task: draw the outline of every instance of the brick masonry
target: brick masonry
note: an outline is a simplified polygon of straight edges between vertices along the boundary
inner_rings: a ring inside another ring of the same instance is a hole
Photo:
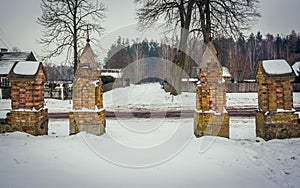
[[[11,90],[12,94],[12,108],[11,112],[7,116],[7,121],[5,125],[1,125],[0,132],[10,132],[19,131],[28,133],[34,135],[48,135],[48,110],[44,108],[44,83],[46,80],[46,76],[42,64],[40,63],[38,70],[36,74],[29,77],[20,75],[11,75],[10,81],[12,88]],[[12,70],[10,74],[14,74]]]
[[[101,135],[105,133],[105,127],[106,123],[105,114],[105,109],[103,109],[103,94],[101,78],[101,74],[99,70],[98,71],[98,66],[94,58],[94,55],[89,43],[87,43],[79,59],[78,67],[77,71],[75,75],[75,80],[73,86],[73,94],[72,98],[73,102],[73,111],[69,113],[70,127],[70,134],[75,134],[79,132],[84,131],[97,135]]]
[[[257,72],[256,79],[258,83],[258,110],[256,114],[256,132],[257,136],[262,138],[266,140],[275,139],[282,139],[287,138],[300,137],[300,129],[298,121],[298,115],[294,113],[293,106],[293,88],[291,83],[294,79],[294,73],[279,75],[273,75],[267,74],[263,67],[263,62],[259,62]]]
[[[30,111],[32,112],[26,111],[12,111],[12,112],[8,114],[8,123],[5,127],[6,130],[0,132],[13,132],[17,131],[24,132],[37,136],[38,135],[47,135],[48,133],[48,109],[44,109],[36,112]]]
[[[229,138],[229,116],[226,110],[226,90],[225,81],[222,77],[222,68],[217,58],[215,49],[211,42],[206,49],[203,56],[203,60],[200,69],[199,82],[196,88],[196,108],[194,114],[194,133],[196,137],[200,137],[205,135],[209,135],[220,136]]]

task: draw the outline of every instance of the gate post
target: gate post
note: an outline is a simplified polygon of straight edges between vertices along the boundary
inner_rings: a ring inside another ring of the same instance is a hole
[[[200,70],[199,81],[196,87],[196,108],[194,114],[194,133],[196,137],[199,137],[207,135],[219,136],[229,138],[229,116],[226,110],[226,90],[225,81],[222,77],[222,67],[216,55],[216,51],[212,43],[209,43],[203,55],[202,62],[200,66]]]
[[[258,109],[256,115],[256,132],[257,136],[262,138],[266,140],[275,139],[280,139],[296,137],[300,137],[300,127],[298,121],[298,116],[293,108],[293,90],[291,82],[293,81],[295,76],[289,64],[284,60],[269,60],[265,61],[259,61],[258,66],[256,77],[258,84]]]
[[[101,135],[105,133],[106,120],[105,119],[105,109],[103,108],[103,104],[101,74],[99,70],[98,71],[98,66],[94,58],[94,55],[89,43],[88,41],[79,59],[77,71],[75,75],[75,79],[73,85],[73,90],[72,94],[73,106],[72,110],[69,115],[70,125],[70,134],[75,134],[81,131],[85,131],[97,135]]]

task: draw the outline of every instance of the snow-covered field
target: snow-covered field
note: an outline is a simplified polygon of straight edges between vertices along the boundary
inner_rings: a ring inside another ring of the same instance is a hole
[[[292,139],[265,141],[255,136],[255,117],[230,117],[230,139],[208,136],[196,139],[193,134],[193,118],[150,118],[140,119],[136,118],[126,119],[119,118],[107,119],[106,134],[99,137],[82,132],[73,136],[68,136],[69,119],[59,120],[50,119],[48,135],[36,137],[18,132],[14,133],[0,134],[0,187],[173,187],[291,187],[300,187],[300,139]],[[195,93],[185,93],[174,98],[160,89],[158,84],[149,84],[124,88],[119,88],[104,94],[104,106],[109,110],[141,110],[145,109],[158,110],[186,109],[193,110],[195,103]],[[227,94],[227,103],[229,107],[240,108],[257,107],[257,94],[253,93],[240,94]],[[68,112],[71,108],[70,101],[53,100],[45,99],[50,112]],[[10,109],[10,100],[0,100],[0,107],[2,111]],[[299,93],[294,93],[294,102],[296,106],[300,104],[300,97]]]
[[[81,133],[73,136],[62,136],[68,133],[68,120],[50,120],[49,136],[34,137],[23,133],[0,134],[0,187],[173,187],[289,187],[300,187],[300,139],[275,140],[266,142],[260,138],[255,138],[254,131],[254,118],[243,119],[236,117],[231,120],[231,139],[215,137],[204,137],[196,139],[193,135],[193,119],[107,119],[107,134],[99,137],[85,133]]]

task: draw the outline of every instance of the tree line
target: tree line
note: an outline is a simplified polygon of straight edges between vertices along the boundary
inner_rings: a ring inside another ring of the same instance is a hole
[[[223,66],[228,67],[233,75],[235,81],[239,82],[245,79],[255,79],[255,72],[257,67],[257,63],[262,60],[281,59],[285,59],[291,65],[300,60],[300,33],[297,34],[293,29],[290,34],[286,35],[274,35],[269,33],[263,36],[260,32],[255,33],[257,34],[252,33],[247,37],[241,34],[236,40],[229,38],[221,37],[214,40],[215,46],[218,52],[218,57]]]
[[[220,37],[213,39],[213,42],[217,51],[217,55],[222,65],[229,68],[235,82],[241,82],[246,79],[254,79],[257,66],[257,63],[262,60],[279,59],[286,59],[291,65],[300,60],[300,33],[297,34],[293,29],[289,35],[274,35],[269,33],[264,35],[260,32],[252,33],[248,36],[246,36],[241,33],[237,39],[233,39],[232,37]],[[174,63],[178,62],[177,48],[179,41],[175,40],[170,44],[166,44],[163,40],[159,42],[151,40],[144,39],[141,41],[134,41],[130,42],[129,39],[119,37],[112,45],[108,51],[105,61],[104,68],[121,69],[138,60],[143,61],[143,59],[150,57],[156,57],[169,60]],[[197,62],[194,62],[192,58],[188,57],[186,65],[184,68],[185,72],[191,77],[197,76]],[[194,50],[197,48],[191,48]]]

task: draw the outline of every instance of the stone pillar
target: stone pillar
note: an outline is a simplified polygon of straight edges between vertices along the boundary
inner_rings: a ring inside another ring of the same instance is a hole
[[[6,132],[10,132],[17,131],[25,132],[34,135],[48,135],[48,110],[44,108],[44,83],[46,79],[45,73],[42,64],[38,62],[30,62],[28,66],[38,67],[36,73],[32,73],[32,75],[28,75],[26,72],[17,74],[13,71],[15,67],[20,66],[27,66],[26,62],[18,62],[12,69],[9,75],[10,83],[11,81],[12,103],[11,102],[12,108],[11,112],[7,115],[8,125],[6,128]]]
[[[226,110],[226,90],[225,81],[222,77],[222,67],[218,60],[216,56],[216,52],[211,42],[206,49],[204,53],[202,63],[200,67],[200,71],[199,80],[198,84],[196,88],[196,108],[194,114],[194,133],[196,137],[199,137],[207,135],[221,136],[224,137],[229,138],[229,116]]]
[[[89,43],[87,43],[79,59],[78,68],[75,77],[73,85],[73,94],[72,98],[73,102],[73,110],[69,113],[70,127],[70,134],[75,134],[84,131],[93,134],[97,135],[101,135],[105,133],[106,122],[105,115],[105,110],[103,107],[103,92],[102,88],[101,75],[99,70],[98,72],[98,66],[94,58],[94,55]]]
[[[268,61],[263,61],[258,63],[258,67],[257,72],[256,79],[258,83],[258,108],[256,115],[256,132],[257,136],[262,138],[266,140],[275,139],[279,139],[296,137],[300,137],[300,127],[298,121],[298,116],[293,108],[293,94],[291,81],[294,79],[294,74],[291,68],[285,60],[270,60]],[[281,67],[282,70],[279,71],[277,67]]]

